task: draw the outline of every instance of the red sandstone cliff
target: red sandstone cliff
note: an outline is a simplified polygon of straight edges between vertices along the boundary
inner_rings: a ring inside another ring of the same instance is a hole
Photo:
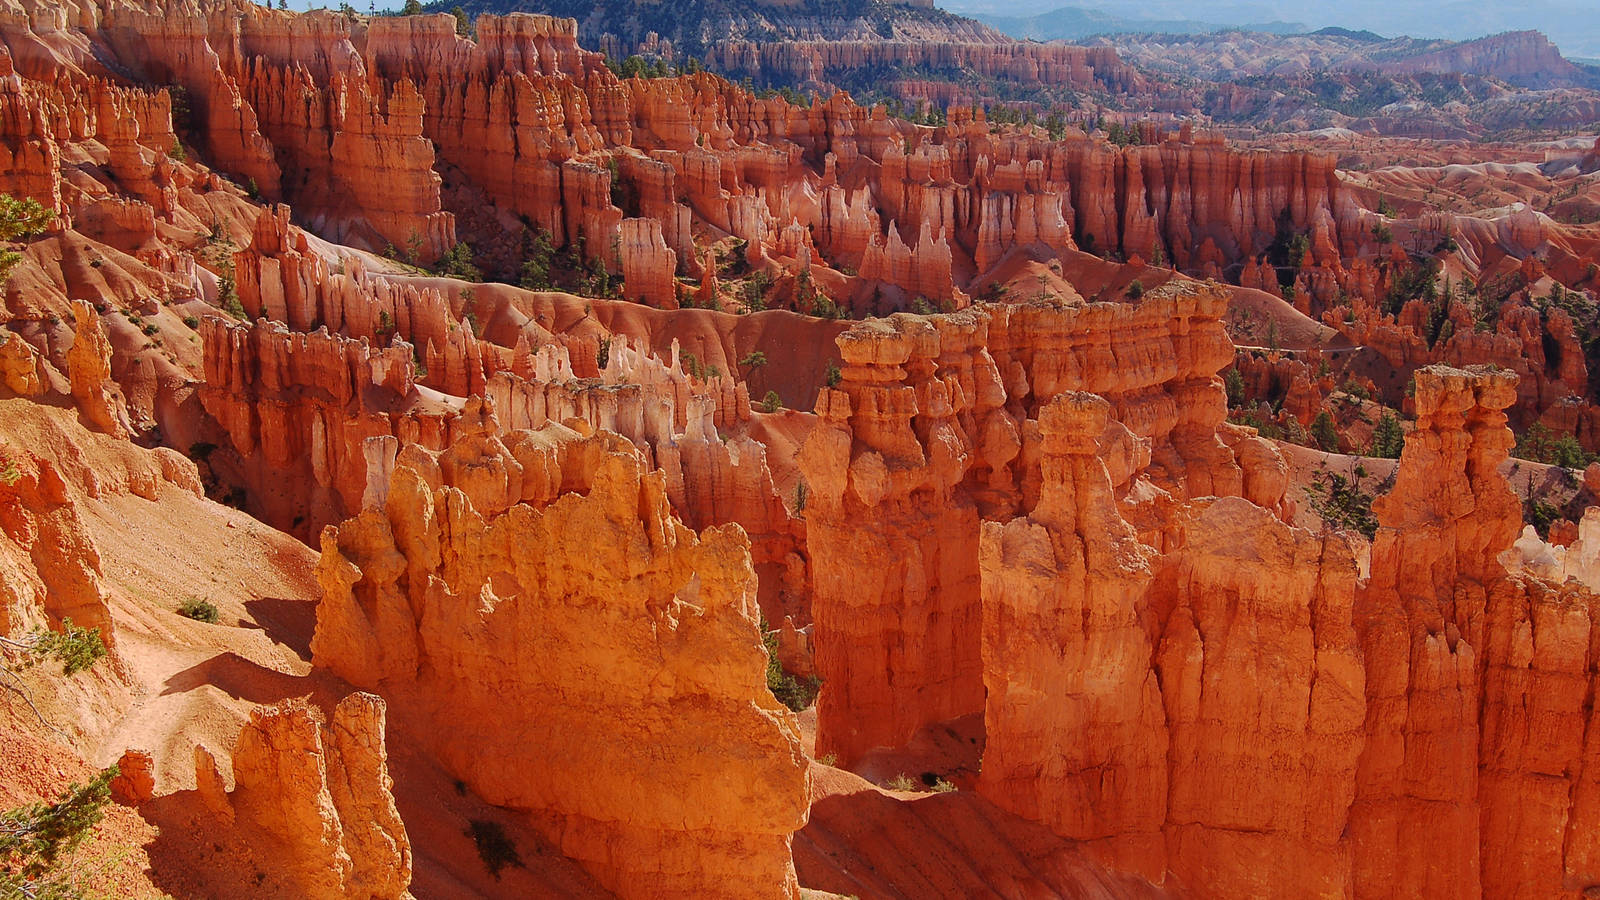
[[[789,849],[790,833],[804,823],[808,801],[806,766],[794,720],[766,692],[748,542],[734,526],[709,529],[697,535],[671,517],[663,475],[644,471],[638,454],[615,434],[584,438],[561,426],[503,434],[485,408],[479,425],[436,457],[411,444],[402,449],[392,475],[359,516],[324,532],[315,659],[349,681],[380,688],[405,706],[413,732],[439,761],[489,802],[532,813],[538,828],[621,897],[657,896],[663,892],[725,897],[798,896]],[[577,556],[563,549],[571,539],[584,539],[594,552]],[[508,697],[521,713],[507,716]]]
[[[232,750],[233,789],[229,790],[212,752],[203,746],[194,747],[196,790],[152,800],[150,782],[138,787],[139,775],[124,783],[146,815],[167,828],[206,836],[187,860],[212,891],[222,896],[246,892],[261,897],[392,900],[411,897],[412,856],[409,839],[392,797],[385,736],[386,704],[376,695],[355,692],[339,702],[325,723],[321,711],[301,702],[289,701],[253,712]],[[147,770],[148,756],[133,752],[122,757],[123,777]]]
[[[132,5],[116,5],[106,21],[80,20],[83,38],[157,84],[177,80],[187,92],[193,136],[215,164],[269,199],[290,201],[300,219],[330,238],[376,250],[388,245],[430,262],[461,237],[488,243],[492,233],[459,234],[452,215],[501,230],[520,219],[623,275],[628,297],[669,307],[676,299],[672,275],[699,273],[702,246],[729,236],[748,242],[751,262],[767,257],[852,271],[832,299],[866,312],[905,308],[917,297],[960,305],[963,290],[1014,248],[1086,245],[1148,257],[1155,248],[1192,272],[1232,264],[1266,247],[1285,208],[1298,229],[1330,222],[1334,241],[1353,245],[1363,234],[1326,158],[1297,154],[1251,157],[1208,143],[1179,142],[1121,151],[1080,137],[1060,145],[1017,133],[996,135],[959,109],[942,129],[911,125],[836,97],[808,108],[752,97],[714,76],[619,80],[576,44],[573,22],[529,16],[481,17],[475,42],[458,38],[447,16],[348,21],[333,15],[293,17],[249,5],[181,6],[163,19]],[[1102,51],[1060,47],[954,44],[916,50],[1067,86],[1132,77]],[[158,110],[140,114],[135,142],[157,153],[123,154],[130,171],[162,168],[173,139]],[[31,58],[24,71],[37,78],[82,79],[97,66],[86,54]],[[49,126],[28,177],[54,178]],[[892,63],[912,45],[885,43],[869,49]],[[184,70],[167,69],[166,54],[182,52]],[[38,134],[39,126],[17,121],[15,131]],[[442,190],[441,171],[462,182]],[[801,52],[791,43],[762,51]]]

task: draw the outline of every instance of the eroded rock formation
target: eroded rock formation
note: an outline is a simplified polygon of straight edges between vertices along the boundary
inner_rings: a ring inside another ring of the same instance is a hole
[[[623,438],[604,432],[585,438],[562,426],[502,433],[489,408],[472,399],[468,409],[477,424],[437,455],[407,444],[391,464],[393,473],[361,514],[324,534],[315,660],[351,682],[380,689],[405,706],[416,737],[449,770],[491,803],[529,812],[536,827],[620,896],[796,897],[798,892],[788,848],[791,833],[806,821],[806,765],[794,719],[766,691],[748,540],[736,526],[711,527],[697,535],[671,516],[663,474],[645,470],[639,455]],[[583,540],[593,552],[568,553],[572,540]]]
[[[1214,287],[1176,285],[1137,304],[993,306],[948,316],[891,318],[856,326],[838,341],[846,362],[840,383],[817,400],[819,423],[798,456],[810,488],[807,537],[813,568],[818,671],[828,686],[819,702],[819,749],[850,761],[876,746],[900,746],[920,727],[983,709],[978,560],[971,552],[984,518],[1004,521],[1040,501],[1038,408],[1062,391],[1087,390],[1106,396],[1119,422],[1102,437],[1118,492],[1128,492],[1134,474],[1148,475],[1153,491],[1178,494],[1241,493],[1245,481],[1233,451],[1216,436],[1224,409],[1215,373],[1228,356],[1219,319],[1225,296]]]
[[[321,711],[300,700],[254,710],[232,749],[233,788],[229,790],[212,752],[201,745],[194,748],[196,791],[142,800],[145,813],[165,826],[206,834],[192,872],[220,894],[243,892],[262,897],[382,900],[409,899],[413,852],[393,799],[387,763],[385,701],[371,693],[353,693],[339,702],[325,723]],[[123,758],[137,772],[140,754],[131,752]]]

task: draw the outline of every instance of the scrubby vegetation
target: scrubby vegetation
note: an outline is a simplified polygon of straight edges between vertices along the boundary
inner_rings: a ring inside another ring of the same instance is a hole
[[[15,673],[47,661],[55,661],[61,665],[61,675],[70,676],[90,668],[108,653],[98,628],[84,628],[75,626],[70,618],[63,618],[60,631],[38,628],[21,638],[0,637],[0,672],[15,677]]]
[[[766,672],[767,686],[776,699],[792,710],[798,712],[808,708],[815,700],[821,686],[821,680],[815,676],[797,678],[784,670],[778,658],[776,631],[768,630],[764,618],[761,624],[763,641],[768,657]]]
[[[41,234],[54,218],[54,213],[32,198],[19,199],[9,194],[0,193],[0,241],[10,242],[23,240]],[[23,258],[21,251],[0,248],[0,282],[4,281]]]
[[[479,856],[487,871],[498,880],[502,870],[509,866],[521,868],[525,866],[513,842],[499,823],[491,820],[471,819],[465,832],[474,842]]]
[[[1310,507],[1326,522],[1336,528],[1355,531],[1372,540],[1376,533],[1378,522],[1372,510],[1373,494],[1362,489],[1362,475],[1358,472],[1353,480],[1338,474],[1328,473],[1317,476],[1305,489]]]
[[[219,609],[213,604],[204,600],[191,598],[182,602],[178,609],[179,614],[196,621],[207,623],[217,623],[219,616]]]
[[[73,783],[53,802],[32,804],[0,813],[0,898],[7,900],[78,900],[89,896],[81,882],[82,873],[73,860],[75,851],[101,819],[110,798],[110,782],[119,772],[114,766],[101,772],[84,784]]]

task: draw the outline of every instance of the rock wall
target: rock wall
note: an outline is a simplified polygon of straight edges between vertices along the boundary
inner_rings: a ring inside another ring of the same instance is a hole
[[[767,42],[727,41],[710,46],[705,58],[709,67],[733,78],[750,77],[762,83],[808,85],[824,88],[847,82],[864,72],[881,71],[930,70],[937,72],[969,71],[982,76],[1031,85],[1120,94],[1133,92],[1144,81],[1136,70],[1123,64],[1111,48],[1013,42],[843,41],[832,40]]]
[[[1478,770],[1483,754],[1495,757],[1507,749],[1481,743],[1483,672],[1489,640],[1484,613],[1492,583],[1504,574],[1495,557],[1515,540],[1522,519],[1516,497],[1497,470],[1513,442],[1503,411],[1515,398],[1515,376],[1505,372],[1471,374],[1441,367],[1421,370],[1416,375],[1418,426],[1408,437],[1395,486],[1373,505],[1380,526],[1372,548],[1371,576],[1358,605],[1363,656],[1368,673],[1366,737],[1349,828],[1356,851],[1355,886],[1363,896],[1400,896],[1420,891],[1479,892],[1483,858],[1511,849],[1480,847]],[[1428,839],[1415,831],[1425,819],[1440,830]]]
[[[1030,516],[983,524],[980,557],[982,572],[982,647],[986,734],[980,792],[1000,805],[1073,839],[1107,843],[1119,867],[1152,874],[1158,882],[1164,873],[1161,833],[1168,790],[1167,753],[1169,739],[1150,637],[1141,621],[1141,600],[1150,583],[1154,553],[1121,518],[1105,464],[1098,458],[1098,440],[1109,421],[1110,405],[1098,395],[1074,392],[1053,398],[1039,413],[1042,492]]]
[[[1038,502],[1041,488],[1038,407],[1063,391],[1086,390],[1105,395],[1119,423],[1104,437],[1119,492],[1148,467],[1152,489],[1179,495],[1243,492],[1244,478],[1233,451],[1216,436],[1225,411],[1216,372],[1229,358],[1220,319],[1225,297],[1215,286],[1175,285],[1136,304],[995,305],[946,316],[901,316],[859,324],[838,339],[845,365],[838,385],[819,395],[816,427],[797,457],[809,487],[807,542],[813,567],[816,662],[826,686],[819,700],[818,747],[848,762],[877,746],[900,747],[922,726],[983,710],[978,558],[972,553],[983,519],[1007,520]]]
[[[438,456],[409,444],[400,451],[386,488],[358,516],[323,533],[322,600],[313,647],[314,660],[355,684],[379,687],[407,708],[415,735],[444,766],[490,803],[530,812],[534,826],[620,896],[798,897],[789,843],[809,807],[806,765],[795,720],[767,692],[748,542],[740,529],[725,525],[696,534],[671,516],[663,474],[646,470],[637,451],[615,434],[583,438],[562,426],[507,433],[480,407],[479,430],[462,434]],[[567,552],[576,539],[593,552]]]
[[[981,115],[955,108],[946,127],[919,126],[856,105],[843,94],[804,107],[750,94],[713,75],[617,79],[597,54],[579,48],[573,21],[536,16],[479,17],[476,41],[459,38],[446,15],[356,20],[319,12],[297,17],[248,4],[210,0],[158,12],[127,0],[59,24],[82,35],[72,52],[29,56],[23,71],[36,78],[87,84],[105,56],[148,84],[184,87],[188,131],[211,163],[268,199],[291,202],[301,223],[331,238],[378,251],[389,245],[429,263],[462,238],[486,247],[524,224],[624,276],[627,296],[665,307],[676,301],[673,275],[699,273],[704,245],[730,236],[746,242],[749,263],[828,267],[831,299],[860,312],[908,309],[917,297],[959,309],[971,287],[1013,251],[1063,251],[1079,246],[1149,258],[1158,250],[1185,270],[1213,276],[1269,246],[1282,218],[1352,255],[1371,229],[1334,174],[1333,158],[1303,153],[1243,154],[1187,132],[1148,146],[1117,148],[1070,130],[1066,141],[1051,142],[1036,130],[993,133]],[[913,56],[1049,84],[1121,86],[1133,76],[1107,50],[1019,44],[835,44],[768,44],[759,53],[823,57],[818,66],[898,64]],[[158,209],[173,127],[158,104],[127,107],[133,127],[106,138],[123,170],[151,183],[146,200]],[[8,167],[49,195],[59,164],[49,141],[57,132],[26,113],[12,120],[25,151]],[[38,37],[19,22],[10,27],[19,46]],[[458,234],[457,218],[476,230]]]
[[[1358,536],[1295,530],[1244,498],[1200,498],[1169,508],[1159,548],[1135,541],[1137,512],[1126,496],[1118,503],[1099,442],[1111,405],[1087,394],[1064,394],[1040,411],[1042,486],[1039,503],[1024,517],[984,523],[982,559],[986,747],[979,789],[996,803],[1088,845],[1106,863],[1160,881],[1164,874],[1196,895],[1550,896],[1592,884],[1593,843],[1581,825],[1594,817],[1586,741],[1595,595],[1577,580],[1560,586],[1497,561],[1521,524],[1516,500],[1498,471],[1511,441],[1502,410],[1515,398],[1515,375],[1434,367],[1417,373],[1419,428],[1409,436],[1395,486],[1374,504],[1380,526],[1367,562]]]
[[[168,830],[198,835],[191,874],[220,895],[248,895],[272,898],[403,900],[411,897],[412,850],[392,795],[386,741],[386,704],[380,696],[357,692],[340,701],[325,722],[321,711],[302,701],[292,700],[253,710],[232,751],[233,790],[228,790],[213,753],[202,745],[194,748],[197,789],[151,800],[147,789],[131,791],[146,816]],[[142,754],[132,751],[124,757],[126,771],[143,771]]]

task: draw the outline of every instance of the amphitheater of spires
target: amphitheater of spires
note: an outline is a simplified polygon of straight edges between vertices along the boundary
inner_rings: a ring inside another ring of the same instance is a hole
[[[283,13],[235,0],[7,0],[0,18],[0,190],[54,215],[15,247],[0,348],[0,643],[10,692],[0,708],[0,808],[26,804],[117,765],[82,885],[120,896],[402,897],[1583,896],[1600,888],[1600,750],[1593,698],[1600,673],[1600,471],[1509,457],[1532,425],[1589,454],[1600,449],[1586,338],[1600,232],[1521,207],[1497,216],[1387,212],[1326,153],[1240,148],[1205,130],[1144,125],[1133,147],[1070,128],[1064,139],[953,107],[944,126],[915,124],[840,94],[803,104],[756,96],[713,74],[620,79],[563,18],[480,15],[465,38],[452,17]],[[72,677],[14,661],[18,639],[96,627],[107,658]],[[1394,298],[1425,256],[1445,281],[1511,285],[1493,310],[1445,290]],[[1311,448],[1268,432],[1343,409],[1328,445]],[[1399,460],[1367,455],[1380,413],[1405,419]],[[530,258],[573,282],[515,285]],[[1566,492],[1537,520],[1534,489]]]

